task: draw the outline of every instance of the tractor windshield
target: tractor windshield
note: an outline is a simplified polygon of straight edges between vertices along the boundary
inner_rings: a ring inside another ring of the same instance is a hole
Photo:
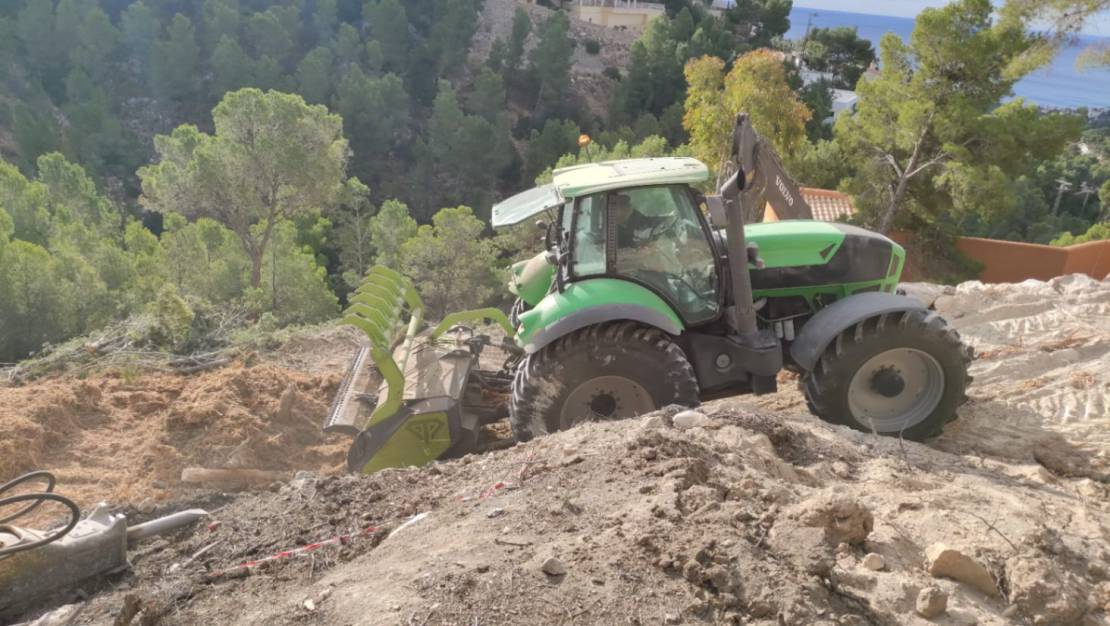
[[[652,287],[673,303],[687,323],[697,323],[717,317],[719,307],[717,271],[714,254],[698,216],[698,211],[686,185],[651,186],[609,192],[610,217],[616,222],[615,271]]]
[[[577,278],[618,274],[650,287],[668,301],[688,324],[694,324],[715,318],[719,312],[717,270],[715,256],[699,219],[698,210],[685,184],[630,188],[598,193],[576,199],[573,226],[567,222],[565,229],[573,231],[573,256],[571,274]],[[608,228],[610,221],[616,228]]]

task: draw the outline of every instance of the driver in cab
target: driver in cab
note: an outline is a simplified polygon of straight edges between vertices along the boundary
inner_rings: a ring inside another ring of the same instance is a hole
[[[627,193],[615,192],[609,195],[608,201],[613,208],[613,214],[617,229],[617,250],[618,265],[627,270],[640,269],[659,272],[664,272],[668,269],[664,262],[665,256],[660,254],[660,248],[669,238],[665,237],[666,217],[655,217],[646,215],[634,208],[631,197]]]

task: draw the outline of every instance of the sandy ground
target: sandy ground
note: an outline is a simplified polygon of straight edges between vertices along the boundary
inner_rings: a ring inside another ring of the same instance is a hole
[[[132,553],[132,571],[86,586],[92,598],[74,624],[820,624],[1110,624],[1110,501],[1107,488],[1110,283],[1069,276],[1046,283],[906,287],[941,312],[978,351],[969,403],[942,437],[925,444],[877,438],[810,417],[792,384],[773,396],[709,402],[698,425],[674,424],[672,409],[634,420],[590,424],[503,451],[366,477],[329,475],[333,443],[294,424],[317,422],[343,370],[342,350],[308,340],[252,366],[244,364],[171,382],[172,394],[155,383],[55,380],[0,392],[0,425],[12,424],[13,406],[62,406],[64,411],[18,412],[26,423],[59,420],[61,435],[28,430],[20,450],[47,436],[39,462],[62,462],[64,487],[87,467],[108,467],[126,458],[126,472],[101,471],[95,489],[122,495],[135,519],[198,504],[214,509],[219,528],[201,526],[145,543]],[[152,445],[170,445],[184,460],[207,459],[233,466],[236,435],[255,463],[314,471],[267,491],[236,496],[167,489],[155,511],[134,511],[140,492],[125,484]],[[941,542],[972,562],[954,578],[930,575],[928,552]],[[914,608],[926,587],[947,595],[947,610],[927,621]],[[267,421],[308,442],[306,451],[266,445]],[[78,462],[67,439],[102,442]],[[184,437],[170,427],[192,415],[206,416]],[[282,419],[281,398],[291,386],[298,400]],[[244,569],[241,564],[292,550],[293,555]],[[162,429],[122,429],[113,423],[141,424],[144,416]],[[335,537],[346,537],[310,551],[295,551]]]
[[[100,501],[147,507],[172,497],[181,497],[192,488],[179,480],[185,467],[254,469],[276,471],[290,479],[295,471],[336,472],[343,470],[348,438],[322,435],[319,428],[357,344],[357,335],[348,329],[333,328],[307,336],[296,336],[269,352],[244,354],[229,367],[193,375],[155,374],[115,369],[82,377],[56,376],[22,386],[0,388],[0,483],[33,469],[48,469],[58,477],[58,492],[73,498],[84,511]]]

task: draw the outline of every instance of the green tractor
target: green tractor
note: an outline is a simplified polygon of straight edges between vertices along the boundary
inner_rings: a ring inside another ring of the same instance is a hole
[[[740,115],[733,129],[727,173],[717,195],[702,195],[694,188],[710,176],[705,164],[690,158],[633,159],[568,167],[554,171],[553,182],[513,196],[493,207],[493,227],[511,226],[544,214],[545,251],[512,267],[510,290],[519,298],[508,316],[495,308],[455,313],[432,329],[423,329],[421,302],[409,280],[385,268],[375,267],[353,298],[344,320],[365,330],[371,342],[354,360],[324,427],[356,436],[347,460],[351,471],[372,472],[385,467],[420,464],[472,450],[481,425],[508,416],[516,439],[522,442],[587,421],[633,417],[670,404],[696,406],[702,401],[741,394],[774,392],[782,368],[798,373],[810,410],[821,419],[865,431],[919,441],[939,434],[965,400],[971,351],[945,321],[914,299],[895,293],[906,255],[903,248],[886,237],[854,226],[801,219],[744,225],[743,215],[764,198],[781,218],[809,218],[810,209],[770,148]],[[500,326],[505,336],[498,341],[467,325],[484,319]],[[375,394],[372,362],[384,378]]]

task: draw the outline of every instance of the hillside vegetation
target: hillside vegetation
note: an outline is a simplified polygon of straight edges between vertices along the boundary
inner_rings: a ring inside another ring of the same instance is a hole
[[[638,37],[575,22],[570,12],[500,0],[203,0],[13,0],[0,8],[0,362],[15,362],[45,347],[129,317],[145,317],[142,346],[185,353],[203,348],[218,318],[268,325],[320,321],[333,317],[367,268],[377,261],[402,269],[416,280],[434,316],[458,307],[504,303],[503,268],[536,246],[534,233],[521,231],[492,236],[485,224],[492,202],[547,176],[552,166],[608,158],[692,153],[716,170],[731,117],[745,110],[805,185],[842,188],[855,196],[860,222],[880,230],[907,229],[939,245],[962,233],[1041,241],[1097,238],[1110,201],[1107,126],[1070,113],[1042,113],[1026,101],[1006,101],[1015,80],[1035,67],[1029,55],[1050,42],[1026,32],[1026,12],[997,20],[987,0],[962,0],[921,14],[911,41],[883,40],[879,73],[865,74],[877,53],[850,29],[813,31],[803,42],[785,42],[790,1],[744,0],[718,16],[698,2],[677,0]],[[828,125],[831,86],[858,88],[859,110]],[[803,86],[797,59],[830,78]],[[1084,181],[1083,192],[1057,192],[1060,177]],[[577,147],[583,131],[594,139],[588,152]]]

